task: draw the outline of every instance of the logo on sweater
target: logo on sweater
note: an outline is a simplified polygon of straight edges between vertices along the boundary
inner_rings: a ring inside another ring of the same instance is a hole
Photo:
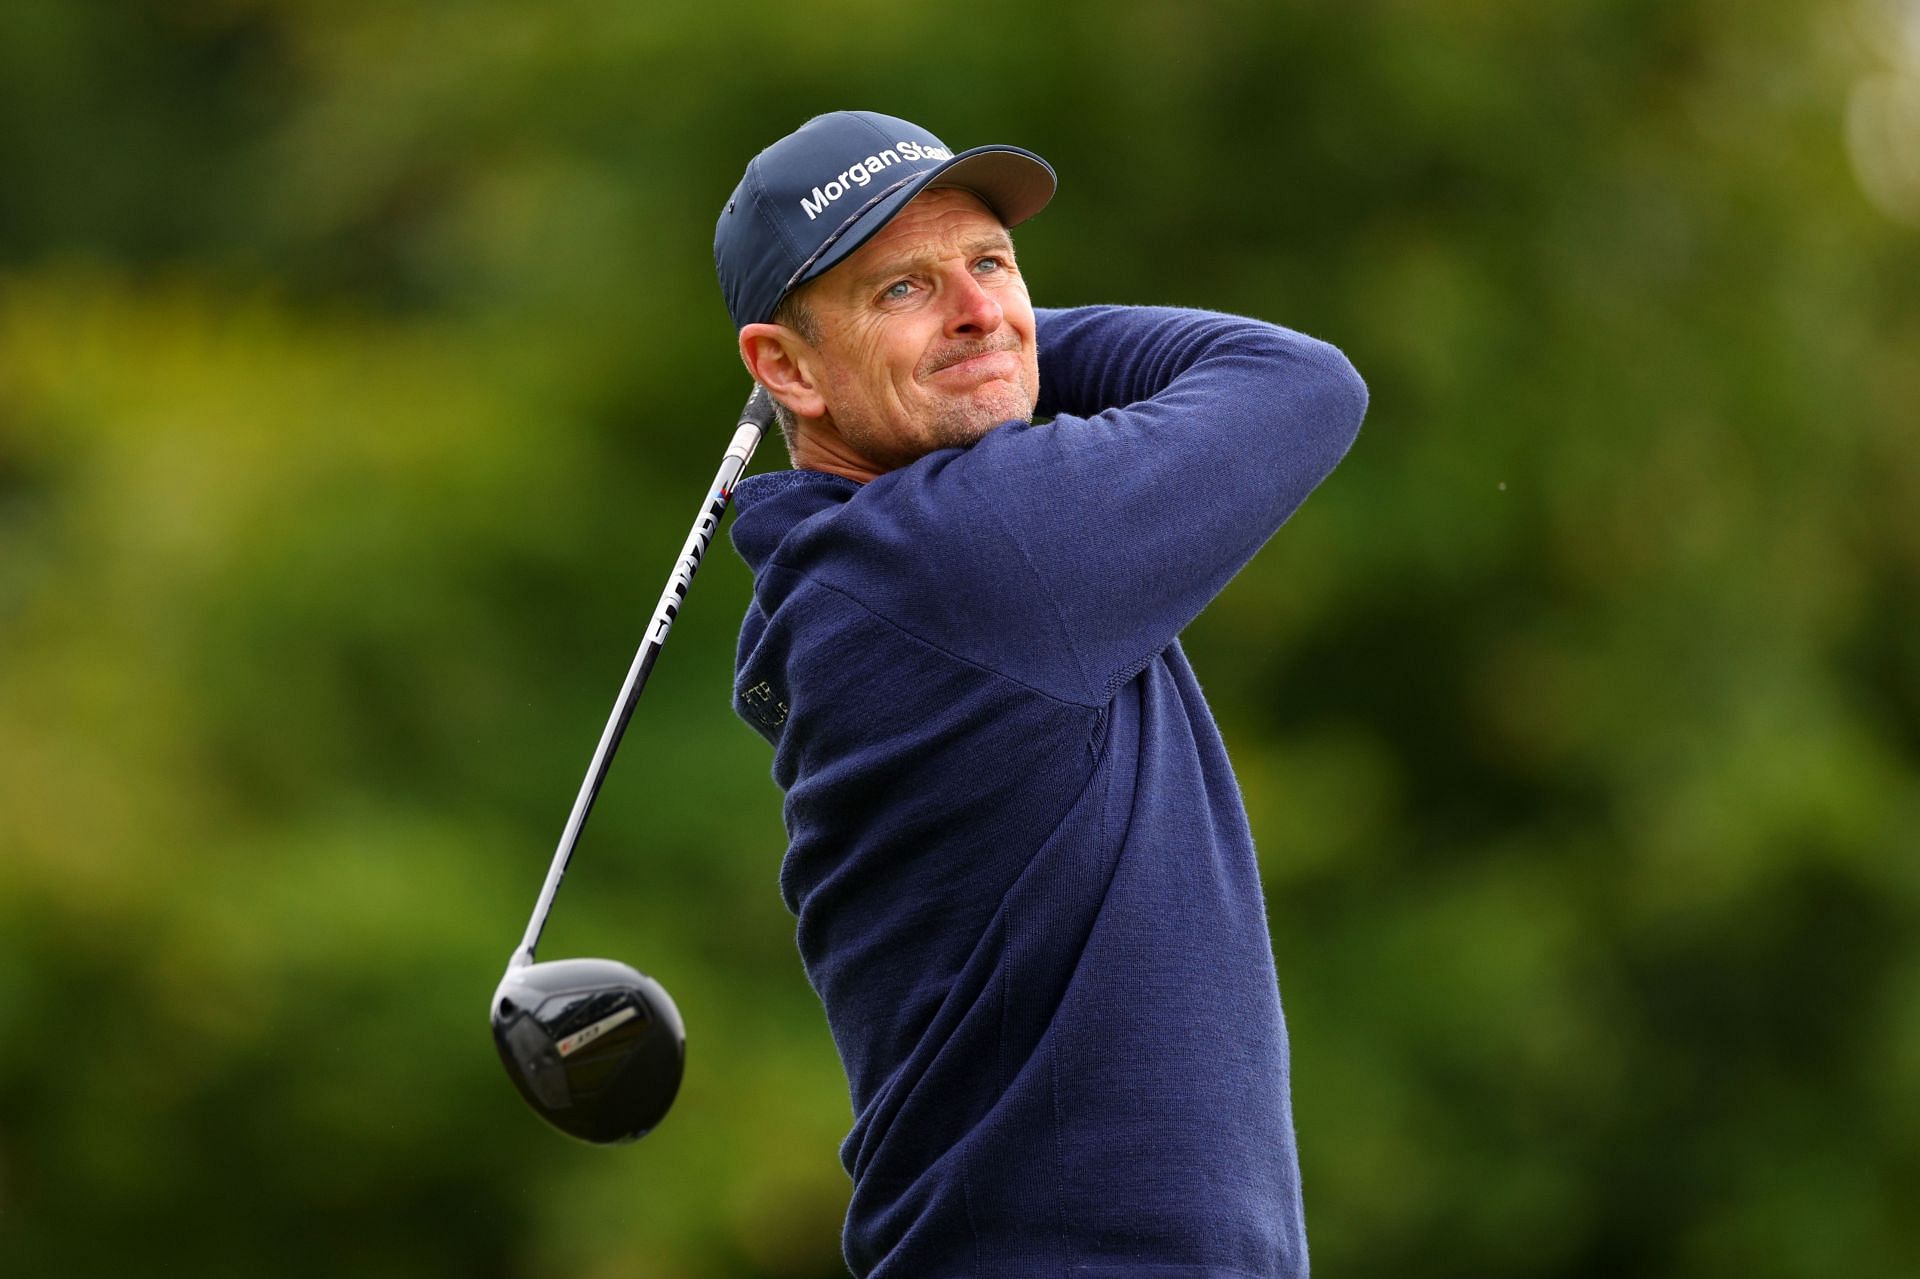
[[[769,729],[778,728],[787,718],[789,709],[786,702],[776,697],[770,684],[764,680],[743,692],[742,699],[748,711],[758,723]]]

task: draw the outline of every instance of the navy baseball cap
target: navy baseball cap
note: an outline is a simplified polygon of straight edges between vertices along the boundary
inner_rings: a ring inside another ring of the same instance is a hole
[[[831,269],[880,231],[914,197],[933,183],[964,188],[978,195],[1008,227],[1039,213],[1052,197],[1057,183],[1053,169],[1033,152],[1006,145],[981,146],[955,154],[931,132],[902,119],[868,111],[839,111],[817,116],[753,158],[717,222],[714,248],[720,282],[735,328],[769,320],[785,294]]]

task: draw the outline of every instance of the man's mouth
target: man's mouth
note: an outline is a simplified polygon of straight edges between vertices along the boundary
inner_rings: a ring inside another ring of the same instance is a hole
[[[1017,347],[1000,347],[964,354],[937,367],[933,375],[947,376],[959,380],[1000,376],[1012,376],[1018,371]]]

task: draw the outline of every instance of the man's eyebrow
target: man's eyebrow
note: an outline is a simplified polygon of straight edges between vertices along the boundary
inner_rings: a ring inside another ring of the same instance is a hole
[[[910,273],[947,255],[939,253],[918,253],[899,257],[881,263],[857,277],[857,286],[862,289]],[[982,233],[961,245],[963,256],[972,257],[990,253],[1000,253],[1012,257],[1013,242],[1005,229],[987,233]]]

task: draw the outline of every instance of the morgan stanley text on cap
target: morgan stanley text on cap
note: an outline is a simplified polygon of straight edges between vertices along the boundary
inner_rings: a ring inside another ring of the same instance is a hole
[[[786,294],[844,260],[884,227],[913,198],[931,184],[962,187],[978,195],[1008,227],[1040,212],[1053,195],[1056,181],[1052,167],[1032,152],[1006,145],[981,146],[955,154],[930,132],[902,119],[867,111],[838,111],[816,117],[759,153],[750,163],[719,218],[715,236],[715,258],[722,290],[736,328],[769,320]]]

